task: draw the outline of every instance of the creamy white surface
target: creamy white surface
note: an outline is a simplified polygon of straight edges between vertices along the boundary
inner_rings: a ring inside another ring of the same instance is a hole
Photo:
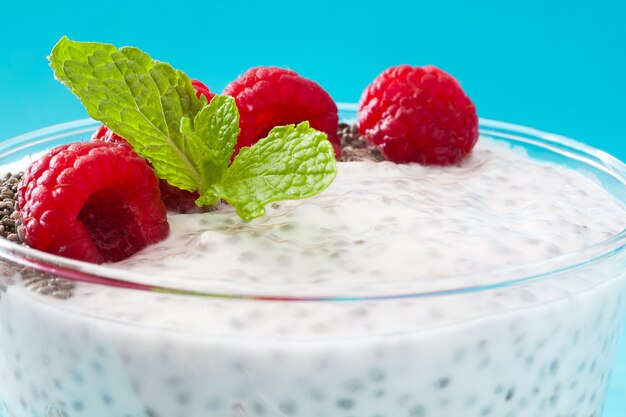
[[[215,284],[288,294],[314,287],[322,293],[329,287],[349,289],[382,281],[421,282],[422,289],[437,286],[437,280],[539,261],[579,250],[616,234],[626,226],[626,211],[597,183],[582,174],[561,166],[531,160],[521,150],[483,139],[469,159],[458,167],[425,167],[415,164],[398,165],[388,162],[340,163],[338,177],[328,190],[315,197],[300,201],[280,202],[277,207],[268,206],[268,216],[245,223],[225,204],[218,212],[192,215],[170,214],[172,231],[169,238],[111,267],[141,272],[152,284],[197,289],[215,288]]]

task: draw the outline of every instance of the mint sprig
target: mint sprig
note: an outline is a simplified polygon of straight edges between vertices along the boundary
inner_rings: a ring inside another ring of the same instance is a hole
[[[215,95],[210,104],[202,108],[193,119],[185,116],[180,119],[180,130],[183,136],[182,147],[183,153],[187,154],[200,175],[200,179],[197,190],[202,196],[207,192],[208,188],[219,181],[228,167],[239,132],[239,115],[235,102],[232,97]]]
[[[249,148],[243,148],[226,171],[220,181],[212,186],[200,199],[204,204],[213,204],[221,198],[227,201],[236,208],[237,214],[245,220],[265,215],[264,205],[274,201],[306,198],[319,193],[329,186],[335,177],[336,167],[333,150],[325,134],[309,127],[309,122],[302,122],[296,126],[292,125],[276,127],[271,130],[268,136]]]
[[[231,158],[239,131],[239,116],[234,99],[224,96],[215,96],[209,105],[204,97],[199,100],[188,76],[166,63],[154,60],[145,52],[133,47],[117,48],[111,44],[76,42],[63,37],[53,49],[49,58],[55,77],[69,88],[81,101],[92,118],[101,122],[128,141],[138,154],[150,162],[159,176],[178,188],[199,192],[198,206],[211,205],[223,199],[232,205],[245,221],[265,214],[264,205],[274,201],[305,198],[323,191],[336,176],[336,164],[333,150],[324,133],[312,129],[307,123],[274,128],[268,136],[249,148],[243,148],[231,164]]]

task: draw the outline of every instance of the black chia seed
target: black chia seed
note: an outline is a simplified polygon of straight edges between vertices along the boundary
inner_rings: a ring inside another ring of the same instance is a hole
[[[22,228],[19,220],[19,216],[17,196],[17,192],[18,184],[24,174],[21,172],[16,174],[8,173],[0,180],[0,236],[17,243],[23,244],[23,237]]]
[[[507,402],[511,400],[513,397],[515,393],[515,388],[511,387],[507,392],[505,399]]]
[[[337,132],[341,143],[342,151],[342,156],[339,161],[346,162],[369,160],[376,162],[380,162],[386,160],[386,159],[382,151],[379,147],[371,145],[364,137],[360,136],[356,124],[339,123]]]
[[[353,408],[354,406],[354,400],[350,398],[342,398],[337,401],[337,408],[345,410],[349,410]]]
[[[23,175],[23,171],[16,174],[7,173],[0,180],[0,237],[21,245],[24,245],[23,228],[19,214],[19,205],[17,197],[17,191],[19,182]],[[15,273],[21,277],[24,285],[28,289],[43,295],[49,295],[59,299],[68,299],[71,295],[75,284],[71,281],[28,268],[18,267],[16,265],[2,262],[2,269],[8,270],[7,273]]]
[[[450,379],[446,377],[447,378],[442,378],[435,382],[435,388],[439,389],[443,389],[447,388],[450,384]]]

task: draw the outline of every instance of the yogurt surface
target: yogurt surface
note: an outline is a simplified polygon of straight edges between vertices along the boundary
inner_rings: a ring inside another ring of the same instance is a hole
[[[593,180],[566,167],[531,160],[522,151],[494,141],[483,139],[470,157],[459,167],[426,167],[416,164],[361,162],[339,163],[339,174],[329,189],[315,197],[299,201],[286,201],[267,206],[268,216],[245,223],[225,204],[216,212],[190,215],[170,214],[171,234],[168,239],[145,249],[131,258],[109,266],[124,271],[142,272],[149,283],[178,288],[205,290],[217,284],[229,289],[304,295],[354,289],[382,282],[410,283],[415,290],[431,290],[446,280],[544,260],[579,250],[616,234],[626,226],[626,209]]]

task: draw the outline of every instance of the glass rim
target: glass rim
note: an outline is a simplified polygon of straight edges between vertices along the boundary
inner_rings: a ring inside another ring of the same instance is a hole
[[[579,269],[617,255],[626,247],[626,228],[611,237],[574,252],[567,253],[544,260],[501,268],[486,272],[456,275],[449,277],[478,284],[454,286],[450,288],[394,292],[383,292],[379,294],[361,294],[357,293],[313,295],[309,289],[284,294],[273,292],[224,291],[219,288],[204,290],[153,285],[146,281],[143,273],[123,271],[105,265],[97,265],[42,252],[4,239],[0,239],[0,259],[45,273],[80,282],[104,285],[131,290],[139,290],[182,295],[219,298],[276,301],[363,301],[441,296],[498,289],[545,279]],[[479,122],[480,134],[519,143],[538,146],[570,159],[580,161],[604,172],[620,182],[621,186],[626,187],[626,165],[618,159],[603,151],[566,137],[519,125],[481,118]],[[58,124],[36,130],[0,142],[0,156],[4,157],[9,150],[13,153],[48,141],[78,134],[91,132],[99,123],[89,118]],[[339,112],[354,112],[358,107],[354,103],[338,103]],[[381,282],[381,290],[387,282]]]

